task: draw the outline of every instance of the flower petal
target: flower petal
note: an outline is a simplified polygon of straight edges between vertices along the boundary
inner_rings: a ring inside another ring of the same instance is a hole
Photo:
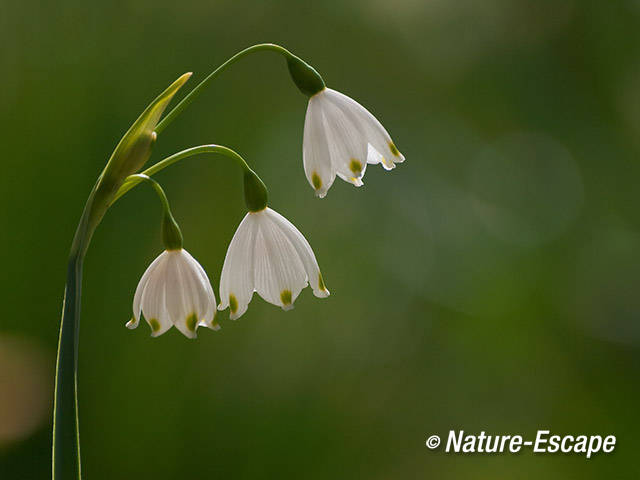
[[[167,331],[172,325],[166,306],[166,291],[165,279],[168,261],[169,256],[164,256],[162,261],[158,263],[147,283],[142,294],[141,302],[143,314],[152,331],[152,336],[156,337]]]
[[[166,251],[158,256],[146,269],[138,284],[134,295],[133,306],[133,318],[126,324],[127,328],[133,329],[138,327],[142,308],[142,296],[149,279],[158,265],[166,260]]]
[[[259,219],[259,229],[255,239],[254,254],[254,275],[255,289],[262,298],[270,303],[280,306],[285,309],[290,309],[300,292],[307,285],[307,278],[304,266],[295,248],[277,222],[273,220],[274,211],[268,208],[255,214]]]
[[[357,123],[347,116],[333,98],[328,96],[326,101],[321,104],[323,114],[323,122],[328,142],[328,147],[333,167],[337,174],[343,179],[357,186],[361,186],[363,184],[361,179],[365,172],[367,163],[367,141],[363,131]]]
[[[335,179],[336,173],[331,161],[329,152],[327,135],[324,124],[324,114],[322,111],[321,106],[323,91],[310,99],[308,103],[305,119],[303,145],[303,162],[305,173],[309,183],[314,189],[318,197],[323,198]]]
[[[194,309],[198,319],[198,325],[205,326],[216,330],[220,328],[214,321],[214,317],[216,312],[216,301],[214,293],[207,275],[201,265],[184,249],[184,258],[189,267],[185,272],[190,289],[193,294],[193,298],[192,302],[195,307]]]
[[[228,248],[222,271],[220,283],[220,303],[217,309],[222,310],[230,306],[230,319],[238,319],[246,310],[254,292],[253,269],[253,247],[258,227],[258,213],[250,213],[246,214],[235,233]]]
[[[315,296],[322,298],[329,296],[330,293],[325,285],[314,253],[309,243],[303,235],[291,222],[274,210],[268,209],[268,214],[273,222],[278,225],[280,229],[289,240],[294,248],[304,267],[308,281],[312,288]]]
[[[365,107],[351,98],[341,93],[328,88],[328,98],[336,105],[349,117],[351,121],[358,125],[361,130],[366,141],[374,150],[368,149],[367,156],[367,163],[375,164],[382,163],[383,167],[388,170],[393,169],[396,163],[402,163],[406,158],[399,152],[385,128],[382,125]]]

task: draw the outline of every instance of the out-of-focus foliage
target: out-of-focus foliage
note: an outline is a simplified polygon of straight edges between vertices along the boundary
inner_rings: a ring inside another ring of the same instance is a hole
[[[400,0],[396,1],[258,2],[218,1],[26,2],[3,3],[0,31],[2,173],[0,187],[3,314],[0,323],[0,418],[12,418],[11,428],[0,427],[0,479],[46,479],[50,468],[52,378],[67,251],[86,197],[118,140],[144,107],[180,73],[195,71],[190,87],[238,49],[264,40],[283,44],[318,68],[328,85],[356,98],[382,120],[408,161],[390,173],[370,167],[359,190],[338,180],[324,200],[316,200],[303,175],[301,149],[305,99],[290,81],[283,59],[267,53],[239,62],[159,137],[151,162],[191,145],[220,142],[242,153],[270,187],[272,206],[296,224],[314,246],[332,297],[320,301],[305,290],[287,314],[255,297],[246,316],[234,323],[221,314],[221,332],[202,331],[195,342],[173,332],[152,340],[144,329],[126,330],[137,279],[160,250],[158,202],[148,189],[133,190],[107,214],[87,257],[80,349],[80,392],[83,468],[86,478],[206,478],[263,479],[514,478],[617,478],[637,476],[640,321],[640,212],[638,205],[640,134],[640,4],[636,1],[606,2]],[[194,158],[159,174],[185,235],[185,246],[206,268],[216,289],[227,244],[244,213],[240,171],[224,157]],[[425,437],[451,429],[529,435],[542,426],[559,433],[617,434],[617,452],[591,459],[556,455],[453,456],[426,450]]]

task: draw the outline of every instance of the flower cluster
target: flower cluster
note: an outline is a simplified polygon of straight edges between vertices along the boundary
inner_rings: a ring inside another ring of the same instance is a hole
[[[237,319],[246,311],[254,292],[258,293],[263,299],[286,310],[293,308],[293,303],[303,288],[310,284],[317,297],[327,297],[329,292],[324,284],[316,258],[308,242],[298,229],[285,218],[267,207],[259,211],[248,212],[240,224],[229,246],[222,271],[219,310],[230,309],[230,319]],[[208,278],[202,266],[183,248],[166,250],[155,259],[144,273],[135,292],[133,304],[133,317],[126,325],[132,329],[137,327],[142,316],[147,321],[154,337],[161,335],[173,325],[189,338],[195,338],[197,329],[200,325],[217,331],[221,327],[215,320],[216,298]]]
[[[245,313],[255,291],[266,301],[289,311],[303,289],[310,284],[315,296],[322,298],[329,296],[313,250],[303,234],[287,219],[267,206],[266,186],[243,161],[245,172],[245,198],[249,211],[239,225],[229,245],[221,274],[218,310],[230,309],[230,319],[237,319]],[[361,186],[367,164],[381,164],[386,171],[405,161],[385,129],[369,111],[349,97],[325,86],[323,81],[311,67],[297,64],[295,57],[289,68],[296,84],[309,98],[304,127],[303,160],[305,175],[319,198],[325,197],[336,176],[356,186]],[[216,320],[216,297],[204,269],[182,246],[182,234],[174,232],[173,241],[165,242],[167,249],[147,268],[136,289],[133,304],[133,318],[126,325],[135,329],[143,316],[151,328],[154,337],[166,332],[172,325],[189,338],[195,338],[197,327],[202,326],[216,330],[220,328]],[[178,229],[166,205],[166,219]]]

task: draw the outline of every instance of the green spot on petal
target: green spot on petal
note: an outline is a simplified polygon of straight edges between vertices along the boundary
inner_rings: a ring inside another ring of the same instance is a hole
[[[312,175],[312,181],[313,187],[317,190],[321,188],[322,186],[322,181],[319,175],[314,171]]]
[[[318,288],[323,291],[326,290],[326,287],[321,273],[319,273],[318,276]]]
[[[190,331],[195,331],[198,322],[197,315],[194,313],[187,318],[186,323],[187,329]]]
[[[292,292],[289,290],[283,290],[280,295],[281,300],[284,306],[285,305],[286,306],[291,305],[292,301]]]
[[[400,156],[400,152],[392,141],[390,141],[389,144],[389,148],[391,152],[394,156],[398,157]]]
[[[153,318],[149,320],[149,323],[153,332],[155,333],[159,331],[161,327],[160,323],[157,319]]]
[[[230,310],[232,314],[235,314],[238,309],[238,303],[236,297],[232,294],[230,294],[229,297],[229,304]]]
[[[350,170],[356,175],[360,174],[362,170],[362,163],[358,160],[354,158],[351,158],[349,166]]]

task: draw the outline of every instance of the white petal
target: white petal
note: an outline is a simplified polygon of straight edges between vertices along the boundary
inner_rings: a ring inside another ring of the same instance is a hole
[[[207,275],[201,265],[184,249],[184,256],[189,266],[186,272],[187,280],[194,297],[192,301],[198,321],[198,325],[205,326],[216,330],[220,328],[218,324],[213,322],[216,311],[216,301],[214,293]]]
[[[150,276],[142,294],[141,302],[143,314],[152,331],[152,336],[156,337],[167,331],[172,325],[166,306],[166,274],[169,256],[165,255],[155,268]]]
[[[312,288],[315,296],[322,298],[326,297],[330,294],[325,285],[314,253],[309,243],[299,230],[289,221],[277,212],[267,208],[267,213],[274,223],[278,225],[281,230],[289,240],[296,251],[304,267],[308,281]]]
[[[246,310],[253,294],[254,289],[253,274],[253,249],[256,233],[258,229],[256,213],[249,212],[244,218],[238,227],[231,241],[225,258],[220,281],[220,303],[217,309],[222,310],[230,306],[230,319],[238,319]]]
[[[158,265],[164,261],[167,252],[164,251],[148,266],[139,282],[134,295],[133,306],[133,317],[126,325],[128,328],[133,329],[139,325],[140,315],[142,310],[142,306],[141,302],[143,293],[149,279]]]
[[[335,179],[336,174],[332,164],[329,152],[327,134],[324,125],[324,114],[321,108],[322,98],[324,91],[310,98],[305,118],[303,146],[303,161],[305,173],[309,183],[314,189],[318,197],[323,198]]]
[[[331,89],[327,89],[327,97],[346,114],[350,118],[352,122],[356,123],[362,131],[367,143],[373,147],[373,151],[369,148],[367,156],[367,162],[373,164],[382,163],[384,168],[389,170],[395,167],[395,163],[402,163],[405,158],[397,149],[386,129],[382,125],[366,108],[351,98],[341,93]]]
[[[262,298],[270,303],[280,306],[285,309],[290,309],[302,289],[306,286],[307,278],[304,266],[296,250],[279,225],[272,217],[274,212],[268,208],[255,214],[259,219],[259,229],[255,239],[254,254],[254,275],[255,289]]]
[[[323,113],[323,123],[327,136],[329,153],[333,167],[341,178],[357,186],[363,185],[361,179],[365,172],[367,163],[367,142],[364,132],[358,123],[354,122],[352,118],[345,114],[344,110],[332,97],[328,96],[320,105]]]

